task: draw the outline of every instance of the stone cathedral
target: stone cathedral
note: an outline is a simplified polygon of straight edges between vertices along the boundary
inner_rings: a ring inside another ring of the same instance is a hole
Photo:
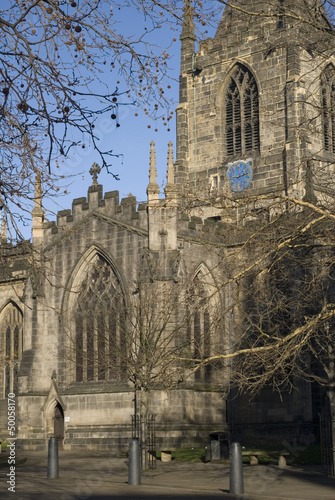
[[[92,184],[86,196],[73,200],[72,208],[58,213],[56,222],[45,221],[40,182],[37,174],[31,244],[13,246],[2,238],[0,280],[0,436],[6,437],[7,398],[9,393],[17,394],[17,435],[22,449],[45,449],[50,436],[57,434],[64,449],[125,449],[131,436],[131,418],[135,411],[140,412],[144,389],[136,386],[136,369],[126,375],[130,350],[140,352],[137,369],[144,371],[155,356],[164,360],[164,349],[150,355],[131,335],[140,317],[147,316],[152,304],[164,311],[164,290],[176,299],[166,327],[166,335],[175,334],[165,345],[183,343],[180,355],[198,359],[229,349],[235,326],[232,304],[237,291],[228,283],[232,271],[224,256],[238,253],[243,241],[236,236],[244,200],[249,196],[283,193],[303,200],[322,198],[327,178],[314,176],[315,169],[324,165],[323,174],[330,175],[335,151],[335,119],[328,109],[335,96],[335,62],[332,39],[320,46],[320,34],[308,22],[300,23],[289,14],[294,3],[289,0],[231,0],[225,8],[215,36],[196,45],[191,3],[186,0],[181,42],[181,60],[179,102],[176,110],[177,134],[175,151],[168,145],[167,181],[164,198],[160,198],[156,175],[155,147],[151,144],[147,203],[139,205],[131,194],[120,201],[117,191],[104,190],[98,179],[99,165],[92,165]],[[311,386],[305,385],[299,393],[285,395],[283,401],[267,395],[249,403],[248,398],[232,400],[227,389],[229,366],[223,363],[214,367],[203,367],[183,379],[178,368],[179,383],[171,383],[175,371],[155,363],[152,379],[149,413],[155,415],[157,442],[166,446],[194,445],[206,442],[211,431],[235,432],[234,437],[247,444],[267,433],[279,441],[294,435],[303,445],[315,442],[314,427],[317,410]],[[319,1],[306,0],[305,16],[314,15],[329,29],[327,18]],[[227,210],[218,200],[236,200],[236,208]],[[186,296],[190,288],[194,291],[192,300],[181,302],[179,294]],[[299,426],[303,422],[305,431],[299,438]],[[248,213],[252,222],[258,211]],[[186,309],[189,322],[183,324]]]

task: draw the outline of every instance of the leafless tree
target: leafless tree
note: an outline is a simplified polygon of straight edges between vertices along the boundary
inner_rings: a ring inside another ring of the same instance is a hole
[[[85,148],[90,143],[96,152],[101,166],[111,172],[114,177],[118,177],[112,166],[113,157],[123,153],[113,145],[107,150],[102,149],[94,129],[97,118],[104,116],[118,127],[122,125],[119,118],[119,107],[135,103],[144,108],[144,112],[152,116],[171,119],[170,110],[171,103],[164,94],[169,80],[169,44],[165,46],[159,44],[159,31],[165,24],[176,30],[182,21],[182,5],[173,0],[158,2],[151,0],[140,1],[109,2],[105,0],[88,1],[48,0],[9,0],[0,7],[0,28],[1,32],[0,55],[0,135],[1,155],[0,160],[1,204],[9,221],[14,214],[22,218],[22,210],[31,210],[31,201],[34,196],[34,179],[37,168],[41,172],[44,194],[56,195],[60,188],[58,181],[63,178],[62,161],[77,148]],[[203,10],[199,2],[195,2],[194,9],[200,28],[212,9]],[[139,19],[135,35],[128,28],[125,22],[126,17]],[[171,35],[171,45],[177,40]]]
[[[287,114],[297,111],[298,120],[285,121],[280,111],[273,111],[273,123],[285,129],[286,141],[290,142],[289,150],[283,141],[284,156],[296,151],[290,158],[288,171],[284,172],[282,185],[266,192],[247,190],[236,193],[229,189],[228,182],[222,192],[209,188],[207,179],[201,186],[200,175],[197,196],[190,194],[188,208],[193,215],[197,206],[208,204],[231,230],[231,238],[225,231],[222,239],[218,229],[216,239],[224,246],[222,262],[230,271],[221,285],[224,290],[229,284],[234,290],[230,311],[234,319],[234,333],[229,344],[220,346],[215,354],[202,360],[198,367],[220,360],[231,361],[231,384],[243,392],[256,393],[269,384],[274,390],[283,391],[292,389],[298,378],[319,384],[328,398],[333,426],[333,450],[335,439],[335,352],[334,322],[335,308],[334,283],[334,238],[335,204],[333,129],[335,96],[330,89],[334,89],[331,62],[334,51],[334,3],[305,0],[278,2],[263,2],[240,0],[226,2],[218,0],[238,18],[244,20],[246,26],[257,18],[261,23],[271,19],[291,30],[289,40],[286,35],[277,42],[301,49],[301,73],[296,80],[305,90],[290,94],[287,100]]]

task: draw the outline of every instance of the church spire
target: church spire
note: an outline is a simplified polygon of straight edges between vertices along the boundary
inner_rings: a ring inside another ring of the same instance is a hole
[[[1,230],[0,239],[1,243],[6,243],[7,241],[7,226],[6,215],[4,205],[2,205],[1,210]]]
[[[157,184],[157,177],[156,160],[155,145],[154,141],[151,141],[150,146],[150,160],[149,179],[149,185],[152,185]]]
[[[159,198],[159,194],[160,190],[157,181],[156,157],[155,149],[155,145],[154,141],[151,141],[150,148],[150,157],[149,180],[149,184],[147,188],[148,201],[150,202],[151,201]]]
[[[169,141],[168,146],[168,158],[167,177],[167,185],[173,185],[174,183],[174,171],[173,158],[173,154],[172,141]]]
[[[36,168],[35,187],[34,206],[33,212],[37,210],[39,211],[42,210],[42,194],[41,179],[40,170]]]
[[[42,244],[43,236],[43,227],[45,212],[42,207],[42,194],[41,177],[40,170],[36,169],[35,187],[34,206],[32,213],[32,230],[33,244],[38,246]]]
[[[175,183],[174,168],[173,151],[172,142],[170,141],[168,145],[168,153],[167,176],[167,183],[165,189],[165,193],[166,199],[171,201],[172,199],[175,203],[177,199],[178,187]]]
[[[184,16],[181,36],[180,37],[181,40],[188,39],[195,40],[194,27],[193,11],[190,0],[184,0]]]

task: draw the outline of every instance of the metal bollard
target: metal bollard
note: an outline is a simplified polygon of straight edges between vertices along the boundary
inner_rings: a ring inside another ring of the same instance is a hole
[[[58,454],[58,441],[57,437],[50,437],[48,445],[48,459],[47,474],[47,478],[59,478]]]
[[[234,494],[243,495],[244,493],[243,471],[242,458],[242,454],[241,445],[236,442],[232,442],[230,449],[230,493]]]
[[[128,481],[128,485],[140,485],[141,483],[140,457],[139,443],[138,439],[134,438],[129,442],[129,458]]]

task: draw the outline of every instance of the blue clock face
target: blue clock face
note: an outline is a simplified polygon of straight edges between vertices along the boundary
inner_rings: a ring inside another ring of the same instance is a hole
[[[241,192],[245,190],[249,186],[252,179],[252,169],[250,161],[240,160],[228,165],[227,171],[228,181],[230,189],[234,192]]]

